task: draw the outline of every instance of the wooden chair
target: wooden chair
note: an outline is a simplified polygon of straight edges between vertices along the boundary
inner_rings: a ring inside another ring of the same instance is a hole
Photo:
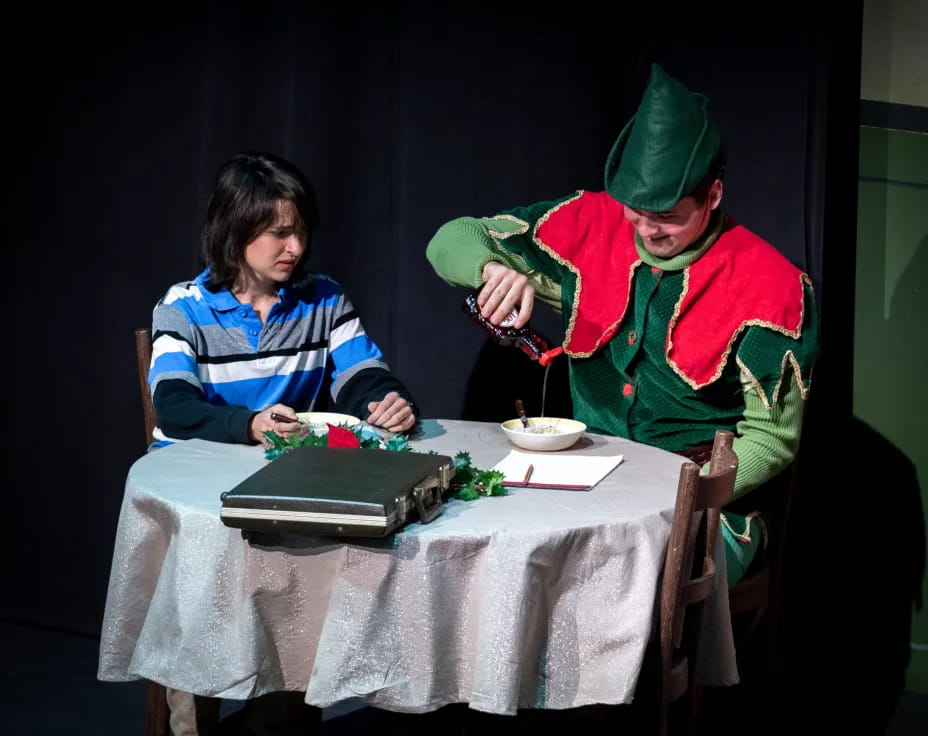
[[[713,588],[716,569],[714,555],[719,532],[721,507],[731,499],[739,460],[732,449],[733,432],[718,429],[715,436],[708,475],[701,475],[699,466],[688,462],[681,468],[670,536],[663,568],[659,614],[660,634],[660,734],[693,733],[696,710],[693,676],[697,654],[703,606]]]
[[[153,430],[158,423],[148,382],[148,376],[152,353],[152,336],[150,328],[137,328],[134,332],[138,374],[146,443],[146,448],[153,442]],[[165,686],[149,680],[146,698],[144,732],[145,736],[170,736],[169,713]]]
[[[134,332],[138,374],[145,432],[146,448],[153,442],[153,433],[157,420],[150,389],[148,382],[148,376],[151,362],[152,350],[152,336],[150,328],[137,328]]]

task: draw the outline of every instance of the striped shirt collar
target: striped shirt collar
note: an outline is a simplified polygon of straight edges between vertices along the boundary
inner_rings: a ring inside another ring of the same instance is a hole
[[[217,292],[210,291],[205,284],[210,270],[206,268],[195,278],[195,282],[198,287],[205,303],[212,309],[219,312],[229,312],[241,307],[242,303],[227,289],[222,289]],[[298,289],[283,283],[279,288],[278,295],[281,301],[289,303],[297,299]]]

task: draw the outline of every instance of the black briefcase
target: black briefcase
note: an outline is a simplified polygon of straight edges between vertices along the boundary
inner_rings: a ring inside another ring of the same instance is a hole
[[[452,458],[443,455],[370,449],[304,446],[289,450],[222,495],[221,521],[229,527],[265,532],[298,532],[321,535],[373,537],[385,536],[411,520],[429,523],[441,512],[444,493],[449,489],[455,472]]]

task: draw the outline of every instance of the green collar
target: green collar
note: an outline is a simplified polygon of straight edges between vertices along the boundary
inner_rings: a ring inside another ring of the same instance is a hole
[[[703,255],[716,241],[720,235],[726,222],[726,216],[716,209],[711,218],[709,225],[702,235],[683,251],[669,258],[665,258],[651,254],[644,247],[640,237],[636,231],[635,236],[635,245],[639,256],[643,262],[649,266],[658,268],[665,271],[672,271],[681,270],[690,266]]]

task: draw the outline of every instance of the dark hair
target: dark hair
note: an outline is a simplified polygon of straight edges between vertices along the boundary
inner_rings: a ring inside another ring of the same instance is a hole
[[[315,192],[307,177],[292,163],[271,154],[258,152],[243,152],[235,155],[219,168],[207,207],[206,220],[202,233],[200,249],[201,261],[211,270],[206,285],[212,291],[233,287],[244,262],[244,247],[275,222],[278,202],[287,201],[292,203],[296,212],[294,226],[305,233],[306,248],[289,281],[299,286],[310,278],[308,264],[312,231],[318,226],[319,218]]]
[[[686,196],[690,196],[694,198],[698,206],[704,204],[707,198],[710,187],[715,180],[720,180],[724,178],[726,167],[726,156],[724,146],[720,146],[719,151],[709,165],[706,175],[700,181]]]

